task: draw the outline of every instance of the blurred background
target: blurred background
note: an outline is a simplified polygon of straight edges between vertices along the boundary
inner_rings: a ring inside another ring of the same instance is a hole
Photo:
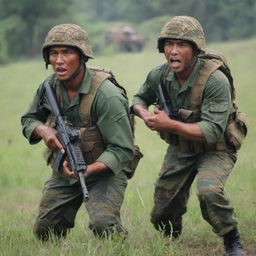
[[[249,114],[251,124],[244,146],[239,152],[238,160],[226,187],[240,221],[240,228],[243,240],[248,256],[256,256],[256,164],[255,160],[256,122],[255,94],[256,68],[256,0],[76,0],[0,0],[0,134],[0,256],[28,256],[32,255],[45,256],[60,255],[71,256],[75,255],[104,256],[114,255],[125,256],[130,255],[143,256],[213,256],[222,255],[223,244],[202,219],[196,194],[196,187],[192,187],[188,213],[184,216],[184,234],[181,240],[169,247],[150,222],[150,213],[153,203],[154,184],[167,146],[156,133],[149,130],[140,119],[136,118],[135,140],[144,155],[134,176],[129,182],[121,214],[123,222],[131,234],[127,242],[113,243],[109,241],[104,242],[96,240],[87,228],[88,221],[86,212],[82,209],[77,216],[76,225],[66,242],[44,244],[37,242],[32,231],[34,222],[38,209],[42,186],[52,173],[41,156],[46,147],[43,142],[33,146],[29,145],[21,133],[20,117],[27,107],[40,83],[52,72],[51,67],[46,71],[41,52],[41,48],[47,33],[53,26],[62,23],[75,23],[87,30],[96,59],[90,60],[89,65],[107,68],[113,71],[119,83],[126,88],[130,100],[153,67],[165,61],[163,54],[159,54],[156,47],[157,38],[164,23],[174,15],[189,15],[198,19],[204,28],[207,46],[221,52],[226,56],[234,78],[237,95],[236,101],[241,111]]]
[[[198,19],[204,27],[207,43],[243,39],[256,36],[256,0],[188,0],[184,1],[174,0],[75,0],[42,0],[38,1],[32,0],[0,0],[0,64],[5,64],[14,59],[34,58],[40,54],[41,47],[46,34],[53,25],[64,23],[75,23],[83,27],[87,32],[92,43],[95,55],[109,54],[117,51],[126,51],[131,52],[140,51],[148,47],[156,47],[156,39],[164,22],[172,16],[181,15],[189,15]],[[113,36],[118,39],[113,42]]]

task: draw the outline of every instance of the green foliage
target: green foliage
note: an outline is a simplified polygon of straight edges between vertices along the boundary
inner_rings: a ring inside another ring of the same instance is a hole
[[[66,256],[78,255],[99,256],[196,256],[213,256],[222,255],[223,249],[222,241],[211,230],[210,226],[202,220],[195,187],[192,188],[187,212],[184,217],[184,233],[178,241],[171,241],[155,231],[150,221],[150,213],[153,202],[154,183],[166,149],[166,144],[160,140],[157,134],[147,129],[142,121],[136,118],[136,131],[135,135],[136,143],[139,144],[144,155],[135,174],[134,178],[129,181],[121,214],[123,222],[129,232],[128,239],[122,242],[117,237],[113,240],[99,240],[94,238],[88,228],[88,217],[83,205],[79,211],[75,227],[70,233],[66,240],[58,241],[54,240],[45,244],[38,241],[34,236],[32,231],[43,184],[52,172],[46,165],[42,157],[44,146],[43,142],[36,145],[29,145],[21,133],[20,117],[32,98],[39,84],[51,71],[45,71],[43,60],[20,62],[2,66],[0,70],[0,81],[2,91],[0,95],[0,120],[0,182],[0,207],[1,211],[0,226],[0,256],[30,256],[34,255],[43,256],[61,255]],[[242,238],[248,256],[256,256],[256,228],[255,215],[256,165],[254,161],[255,155],[256,126],[255,90],[254,86],[256,78],[255,68],[256,64],[255,39],[251,40],[208,45],[208,47],[224,52],[233,73],[237,94],[237,101],[240,110],[248,113],[251,119],[250,131],[243,147],[239,152],[236,165],[226,184],[226,190],[236,211]],[[144,81],[149,70],[165,60],[163,55],[158,53],[155,48],[150,48],[141,53],[129,54],[117,54],[105,57],[97,57],[89,62],[89,66],[97,66],[112,69],[118,81],[127,89],[130,100],[140,86]]]
[[[54,1],[46,0],[37,1],[31,0],[14,0],[10,1],[6,0],[0,0],[1,11],[0,16],[1,31],[0,36],[2,38],[6,38],[2,42],[4,50],[0,54],[0,63],[4,62],[9,58],[16,58],[22,56],[33,56],[39,53],[44,37],[53,24],[64,20],[70,12],[71,8],[67,8],[69,0],[58,0]]]
[[[220,0],[215,1],[207,1],[207,4],[205,5],[205,9],[208,14],[201,19],[200,19],[204,25],[207,36],[210,41],[223,41],[235,39],[244,38],[250,37],[255,35],[256,23],[255,10],[256,12],[256,2],[248,0],[244,1],[234,0],[226,0],[224,1]]]
[[[138,30],[144,37],[147,41],[147,47],[156,48],[157,46],[157,39],[160,33],[161,28],[166,21],[172,17],[168,16],[159,16],[154,18],[148,19],[144,22],[143,22],[138,26]]]
[[[17,15],[12,15],[0,20],[0,40],[1,44],[0,51],[0,63],[5,63],[11,57],[15,56],[22,51],[22,45],[17,43],[17,37],[20,38],[24,33],[25,27],[26,27],[22,19]]]
[[[6,63],[10,59],[22,57],[32,57],[39,54],[46,34],[52,26],[62,23],[76,23],[80,25],[86,25],[85,27],[89,32],[90,38],[94,45],[94,51],[98,54],[105,52],[104,37],[106,29],[116,23],[127,23],[131,24],[143,34],[143,28],[147,28],[148,24],[155,25],[158,29],[164,24],[162,17],[168,17],[179,15],[188,15],[193,16],[199,20],[202,24],[208,41],[221,41],[238,39],[252,37],[256,34],[256,0],[188,0],[184,1],[172,0],[160,0],[156,1],[148,0],[107,0],[103,1],[99,0],[42,0],[38,1],[30,0],[0,0],[0,40],[1,44],[0,53],[0,64]],[[155,31],[151,35],[148,30],[146,38],[150,40],[156,35]],[[106,49],[107,53],[113,49]],[[150,22],[155,19],[156,23]]]
[[[131,23],[137,23],[136,26],[140,27],[141,23],[147,22],[147,20],[157,17],[165,16],[188,15],[195,17],[201,22],[204,28],[206,36],[209,41],[219,41],[230,40],[255,36],[256,32],[256,2],[251,0],[239,1],[241,0],[189,0],[185,1],[169,0],[147,1],[149,0],[120,0],[113,2],[112,0],[106,1],[96,1],[89,0],[84,1],[90,11],[87,14],[95,21],[102,20],[108,21],[115,20],[125,20]]]

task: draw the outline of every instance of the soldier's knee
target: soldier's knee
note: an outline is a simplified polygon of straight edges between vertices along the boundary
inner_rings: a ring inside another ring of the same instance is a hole
[[[212,203],[216,201],[219,197],[222,192],[223,191],[219,188],[214,186],[208,186],[198,190],[198,191],[197,195],[200,202],[204,203],[205,202]]]
[[[90,224],[90,228],[92,229],[94,235],[97,236],[101,237],[108,236],[113,230],[114,224],[107,223],[106,221],[100,219],[93,221],[93,224]]]
[[[152,212],[151,215],[151,222],[156,230],[162,230],[164,227],[169,225],[169,223],[170,219],[163,215],[156,214]]]
[[[95,236],[102,238],[106,238],[110,236],[111,234],[115,233],[119,234],[123,236],[127,234],[127,231],[123,228],[121,224],[113,220],[113,221],[106,220],[102,219],[97,219],[99,220],[96,220],[92,223],[89,226]]]
[[[50,238],[50,237],[54,236],[58,238],[65,238],[69,229],[64,223],[60,223],[56,225],[53,225],[53,224],[46,221],[38,221],[38,219],[34,225],[34,227],[33,231],[36,237],[40,240],[44,241],[48,241]]]
[[[162,231],[165,236],[171,236],[174,238],[178,238],[180,235],[182,231],[182,218],[181,216],[173,219],[161,216],[162,217],[158,216],[157,217],[153,215],[153,217],[151,214],[151,221],[157,231]]]
[[[150,220],[152,224],[156,227],[163,221],[164,217],[163,215],[162,217],[162,215],[158,213],[158,214],[153,210],[152,209],[151,216]]]

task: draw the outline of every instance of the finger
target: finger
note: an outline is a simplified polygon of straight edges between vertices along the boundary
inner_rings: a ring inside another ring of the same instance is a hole
[[[148,117],[147,122],[149,123],[153,122],[153,121],[155,118],[155,116],[150,116],[152,117]]]
[[[157,114],[161,111],[156,107],[154,110],[154,113]]]
[[[63,155],[65,152],[65,150],[60,142],[57,138],[56,136],[56,140],[55,138],[54,142],[56,146],[61,152]]]
[[[76,176],[74,172],[70,170],[68,166],[68,162],[66,161],[64,161],[63,164],[63,170],[66,175],[72,178],[76,178]]]
[[[63,163],[63,169],[64,171],[67,175],[70,174],[71,171],[70,171],[68,167],[68,163],[69,162],[65,161]]]

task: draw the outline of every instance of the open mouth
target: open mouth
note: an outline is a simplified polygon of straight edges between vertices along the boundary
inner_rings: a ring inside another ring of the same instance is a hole
[[[178,59],[170,59],[170,66],[173,68],[177,68],[181,65],[181,61]]]
[[[65,75],[67,71],[65,68],[61,67],[57,67],[56,69],[56,73],[59,75]]]

